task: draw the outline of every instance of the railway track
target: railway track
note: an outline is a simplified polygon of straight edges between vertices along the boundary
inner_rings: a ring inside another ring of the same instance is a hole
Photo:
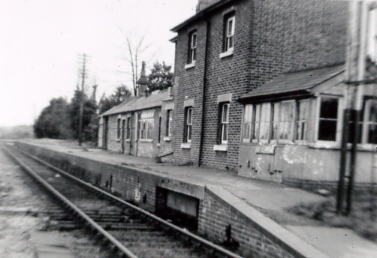
[[[112,257],[146,257],[150,258],[159,257],[167,258],[172,257],[184,258],[193,257],[225,257],[240,258],[240,256],[185,230],[107,192],[67,173],[36,157],[9,146],[3,149],[28,174],[51,195],[58,201],[63,209],[57,209],[49,211],[51,220],[56,221],[55,228],[66,230],[85,228],[90,232],[93,237],[107,247]]]

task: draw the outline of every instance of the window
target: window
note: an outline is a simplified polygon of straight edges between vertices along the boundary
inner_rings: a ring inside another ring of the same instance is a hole
[[[172,118],[172,110],[167,110],[166,119],[166,129],[165,136],[170,137],[171,135]]]
[[[259,138],[259,140],[264,141],[268,141],[270,137],[271,121],[271,103],[263,103],[262,105],[261,103],[260,119]]]
[[[272,103],[271,110],[272,114],[271,115],[272,122],[271,123],[271,140],[276,140],[278,139],[279,121],[279,114],[280,116],[279,109],[280,103],[278,102],[274,102],[276,103]]]
[[[120,139],[121,135],[121,118],[118,118],[117,121],[117,139]]]
[[[278,132],[278,139],[281,140],[293,140],[294,123],[295,119],[295,101],[289,100],[291,101],[284,101],[280,102],[279,109],[279,113]]]
[[[331,141],[336,141],[337,137],[336,138],[337,132],[338,109],[339,104],[339,100],[337,97],[323,96],[320,99],[319,125],[318,128],[318,140]]]
[[[254,106],[253,115],[252,114],[254,124],[252,132],[252,139],[257,140],[259,139],[260,126],[261,110],[261,104],[258,104]]]
[[[307,131],[308,123],[310,108],[310,101],[306,99],[307,100],[301,100],[297,102],[297,106],[296,113],[297,111],[296,117],[297,117],[296,121],[296,125],[295,134],[296,132],[295,140],[302,141],[308,140],[307,139]]]
[[[377,100],[375,99],[366,99],[365,104],[364,120],[363,135],[363,143],[377,144]]]
[[[139,138],[143,140],[151,140],[153,139],[154,119],[154,112],[152,111],[144,111],[141,115],[140,121],[139,134]]]
[[[249,142],[251,137],[252,131],[252,121],[253,115],[252,117],[253,109],[253,105],[249,104],[250,105],[245,105],[244,109],[244,113],[242,129],[242,141],[245,142]]]
[[[185,108],[184,129],[184,142],[189,143],[191,142],[192,132],[192,107],[187,107]]]
[[[218,141],[222,144],[227,144],[228,140],[228,136],[229,120],[229,111],[230,103],[222,103],[220,106],[220,120],[219,118],[220,124],[220,132],[219,137],[220,141]]]
[[[194,31],[189,34],[189,39],[188,54],[187,64],[191,64],[195,63],[196,59],[197,40],[197,33],[198,32]]]
[[[126,139],[130,139],[131,137],[131,117],[128,117],[127,120],[126,136]]]
[[[234,42],[235,24],[235,14],[233,13],[226,15],[224,19],[224,32],[223,39],[224,37],[223,48],[223,52],[228,52],[233,51],[234,46]]]

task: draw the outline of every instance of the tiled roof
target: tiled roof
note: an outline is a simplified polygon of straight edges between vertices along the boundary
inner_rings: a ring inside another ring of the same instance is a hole
[[[326,81],[340,74],[344,71],[344,65],[340,65],[329,67],[302,71],[285,73],[280,75],[273,79],[267,82],[261,86],[253,90],[241,97],[241,99],[245,99],[255,97],[269,95],[274,95],[295,92],[309,90],[316,86],[321,84]]]
[[[105,116],[127,112],[140,110],[153,108],[161,106],[162,102],[168,98],[169,98],[169,91],[167,90],[163,90],[165,91],[154,92],[150,95],[146,97],[133,97],[120,104],[101,114],[101,116]]]

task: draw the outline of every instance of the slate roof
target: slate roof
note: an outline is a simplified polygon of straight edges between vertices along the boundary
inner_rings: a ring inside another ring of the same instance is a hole
[[[267,82],[261,86],[249,92],[241,97],[240,100],[256,97],[270,95],[278,95],[282,94],[298,92],[303,91],[307,91],[342,73],[344,70],[344,64],[335,66],[303,71],[285,73],[280,75],[273,79]]]
[[[101,114],[101,116],[106,116],[123,113],[140,110],[149,109],[161,106],[163,101],[169,98],[169,91],[167,90],[163,90],[165,91],[154,92],[150,95],[146,97],[132,97],[128,99],[122,103]]]

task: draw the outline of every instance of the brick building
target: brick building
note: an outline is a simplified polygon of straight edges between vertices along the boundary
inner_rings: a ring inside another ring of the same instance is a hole
[[[178,35],[173,40],[176,45],[175,67],[174,112],[174,155],[176,159],[186,163],[235,170],[241,165],[241,172],[245,164],[239,162],[241,139],[241,127],[245,101],[248,93],[282,74],[319,69],[326,67],[336,67],[344,62],[347,30],[348,10],[348,2],[324,0],[287,0],[275,1],[253,0],[233,0],[211,1],[199,1],[196,14],[172,29]]]
[[[171,89],[149,93],[147,89],[147,82],[145,72],[145,64],[143,63],[142,73],[138,83],[138,93],[136,97],[131,97],[127,99],[122,103],[101,114],[100,118],[99,135],[99,147],[112,151],[123,153],[126,155],[149,157],[155,157],[168,154],[172,152],[172,148],[171,143],[172,139],[173,109],[173,101]]]

